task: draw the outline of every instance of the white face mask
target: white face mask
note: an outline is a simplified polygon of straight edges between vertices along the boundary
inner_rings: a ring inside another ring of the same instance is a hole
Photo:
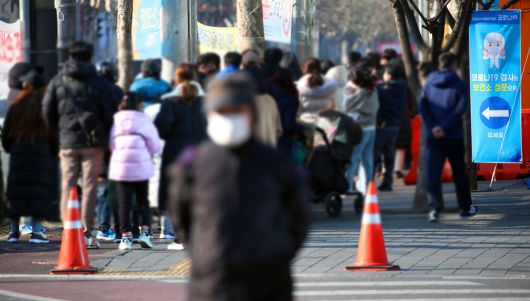
[[[224,114],[212,113],[208,115],[208,123],[207,132],[212,141],[218,145],[226,147],[236,147],[241,145],[247,141],[251,136],[250,121],[247,114]]]

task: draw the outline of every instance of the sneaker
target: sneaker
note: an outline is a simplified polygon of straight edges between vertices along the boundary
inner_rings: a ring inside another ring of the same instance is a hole
[[[431,210],[429,213],[429,222],[433,223],[438,221],[439,217],[439,213],[435,210]]]
[[[10,232],[7,241],[9,243],[18,243],[21,235],[20,232],[16,231],[18,232]]]
[[[460,212],[460,216],[463,217],[471,217],[475,216],[478,212],[478,207],[472,204],[469,210],[470,211],[464,212]]]
[[[117,232],[116,231],[115,236],[113,240],[114,243],[120,243],[122,239],[122,235],[121,232]]]
[[[30,225],[25,225],[20,227],[19,228],[19,229],[22,235],[28,235],[32,233],[33,231],[32,226]]]
[[[91,231],[88,231],[84,233],[85,239],[85,244],[87,249],[100,249],[101,247],[101,246],[99,242],[95,236],[93,232],[92,234]]]
[[[98,231],[97,234],[96,238],[101,240],[108,241],[112,241],[114,240],[116,235],[112,229],[109,229],[105,231]]]
[[[153,245],[148,233],[148,232],[147,228],[146,230],[142,230],[140,235],[138,239],[138,243],[140,244],[142,248],[149,248],[149,249],[153,248]]]
[[[130,236],[123,236],[121,239],[119,246],[119,250],[132,250],[132,237]]]
[[[172,233],[168,231],[162,230],[162,232],[160,234],[159,238],[162,239],[171,239],[171,240],[175,238],[175,235]]]
[[[178,241],[179,242],[174,242],[168,245],[167,248],[169,250],[179,250],[177,251],[183,250],[185,249],[184,245]]]
[[[29,243],[40,244],[46,244],[50,242],[48,238],[44,233],[40,232],[32,232],[32,234],[29,240]]]

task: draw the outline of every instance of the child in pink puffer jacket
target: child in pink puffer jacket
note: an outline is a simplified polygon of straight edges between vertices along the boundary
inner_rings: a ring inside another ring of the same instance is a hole
[[[148,212],[145,207],[149,206],[148,199],[148,181],[154,174],[154,165],[151,156],[160,151],[161,143],[157,130],[150,118],[143,111],[143,103],[139,94],[130,92],[125,95],[120,105],[120,111],[114,115],[114,124],[111,132],[110,147],[112,153],[109,172],[109,179],[116,181],[119,207],[119,214],[122,237],[119,250],[128,250],[132,249],[131,219],[133,196],[136,196],[136,205],[140,212]],[[149,216],[143,216],[142,227],[138,241],[143,248],[152,248],[152,243],[149,237]]]

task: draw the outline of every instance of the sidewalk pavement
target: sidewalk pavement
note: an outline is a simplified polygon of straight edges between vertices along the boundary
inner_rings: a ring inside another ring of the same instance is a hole
[[[477,276],[530,277],[530,194],[523,181],[497,182],[495,191],[485,192],[487,182],[480,183],[480,192],[473,193],[474,203],[479,206],[479,216],[464,220],[459,217],[452,184],[444,185],[447,214],[442,214],[439,223],[428,223],[426,214],[412,214],[411,210],[414,187],[397,186],[393,192],[379,193],[386,244],[389,260],[401,267],[400,271],[380,273],[353,273],[344,271],[344,267],[352,263],[356,252],[361,216],[354,213],[352,200],[346,200],[342,215],[336,219],[327,217],[323,204],[314,204],[313,209],[313,224],[305,246],[293,264],[293,272],[298,278],[355,279],[403,277]],[[127,252],[117,251],[117,244],[103,242],[101,250],[88,250],[91,264],[100,269],[100,276],[119,276],[132,279],[152,276],[185,278],[189,275],[190,261],[186,251],[172,251],[165,249],[169,241],[154,240],[156,246],[151,250],[136,249]],[[0,244],[0,273],[6,277],[24,274],[46,275],[56,264],[58,254],[60,229],[51,229],[49,233],[53,241],[48,245],[31,245],[27,243],[8,244],[2,236]]]

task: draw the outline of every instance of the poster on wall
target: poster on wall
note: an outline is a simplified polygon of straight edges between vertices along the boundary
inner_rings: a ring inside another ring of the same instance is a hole
[[[198,32],[199,48],[200,53],[212,52],[216,53],[222,57],[226,53],[232,51],[237,51],[237,29],[234,27],[217,27],[207,26],[199,22],[197,28]]]
[[[0,20],[0,98],[4,99],[7,95],[9,90],[8,84],[8,73],[10,69],[14,64],[23,60],[21,35],[20,30],[20,21],[12,23],[6,23]]]
[[[470,86],[472,134],[472,161],[478,163],[518,163],[522,161],[521,110],[520,82],[521,78],[521,12],[517,10],[502,10],[500,11],[479,11],[473,12],[469,30]]]
[[[133,5],[132,37],[133,49],[133,58],[136,60],[141,60],[158,58],[162,57],[162,0],[134,0]]]
[[[262,0],[264,29],[266,41],[290,44],[291,42],[291,37],[292,17],[294,1],[292,0]]]

